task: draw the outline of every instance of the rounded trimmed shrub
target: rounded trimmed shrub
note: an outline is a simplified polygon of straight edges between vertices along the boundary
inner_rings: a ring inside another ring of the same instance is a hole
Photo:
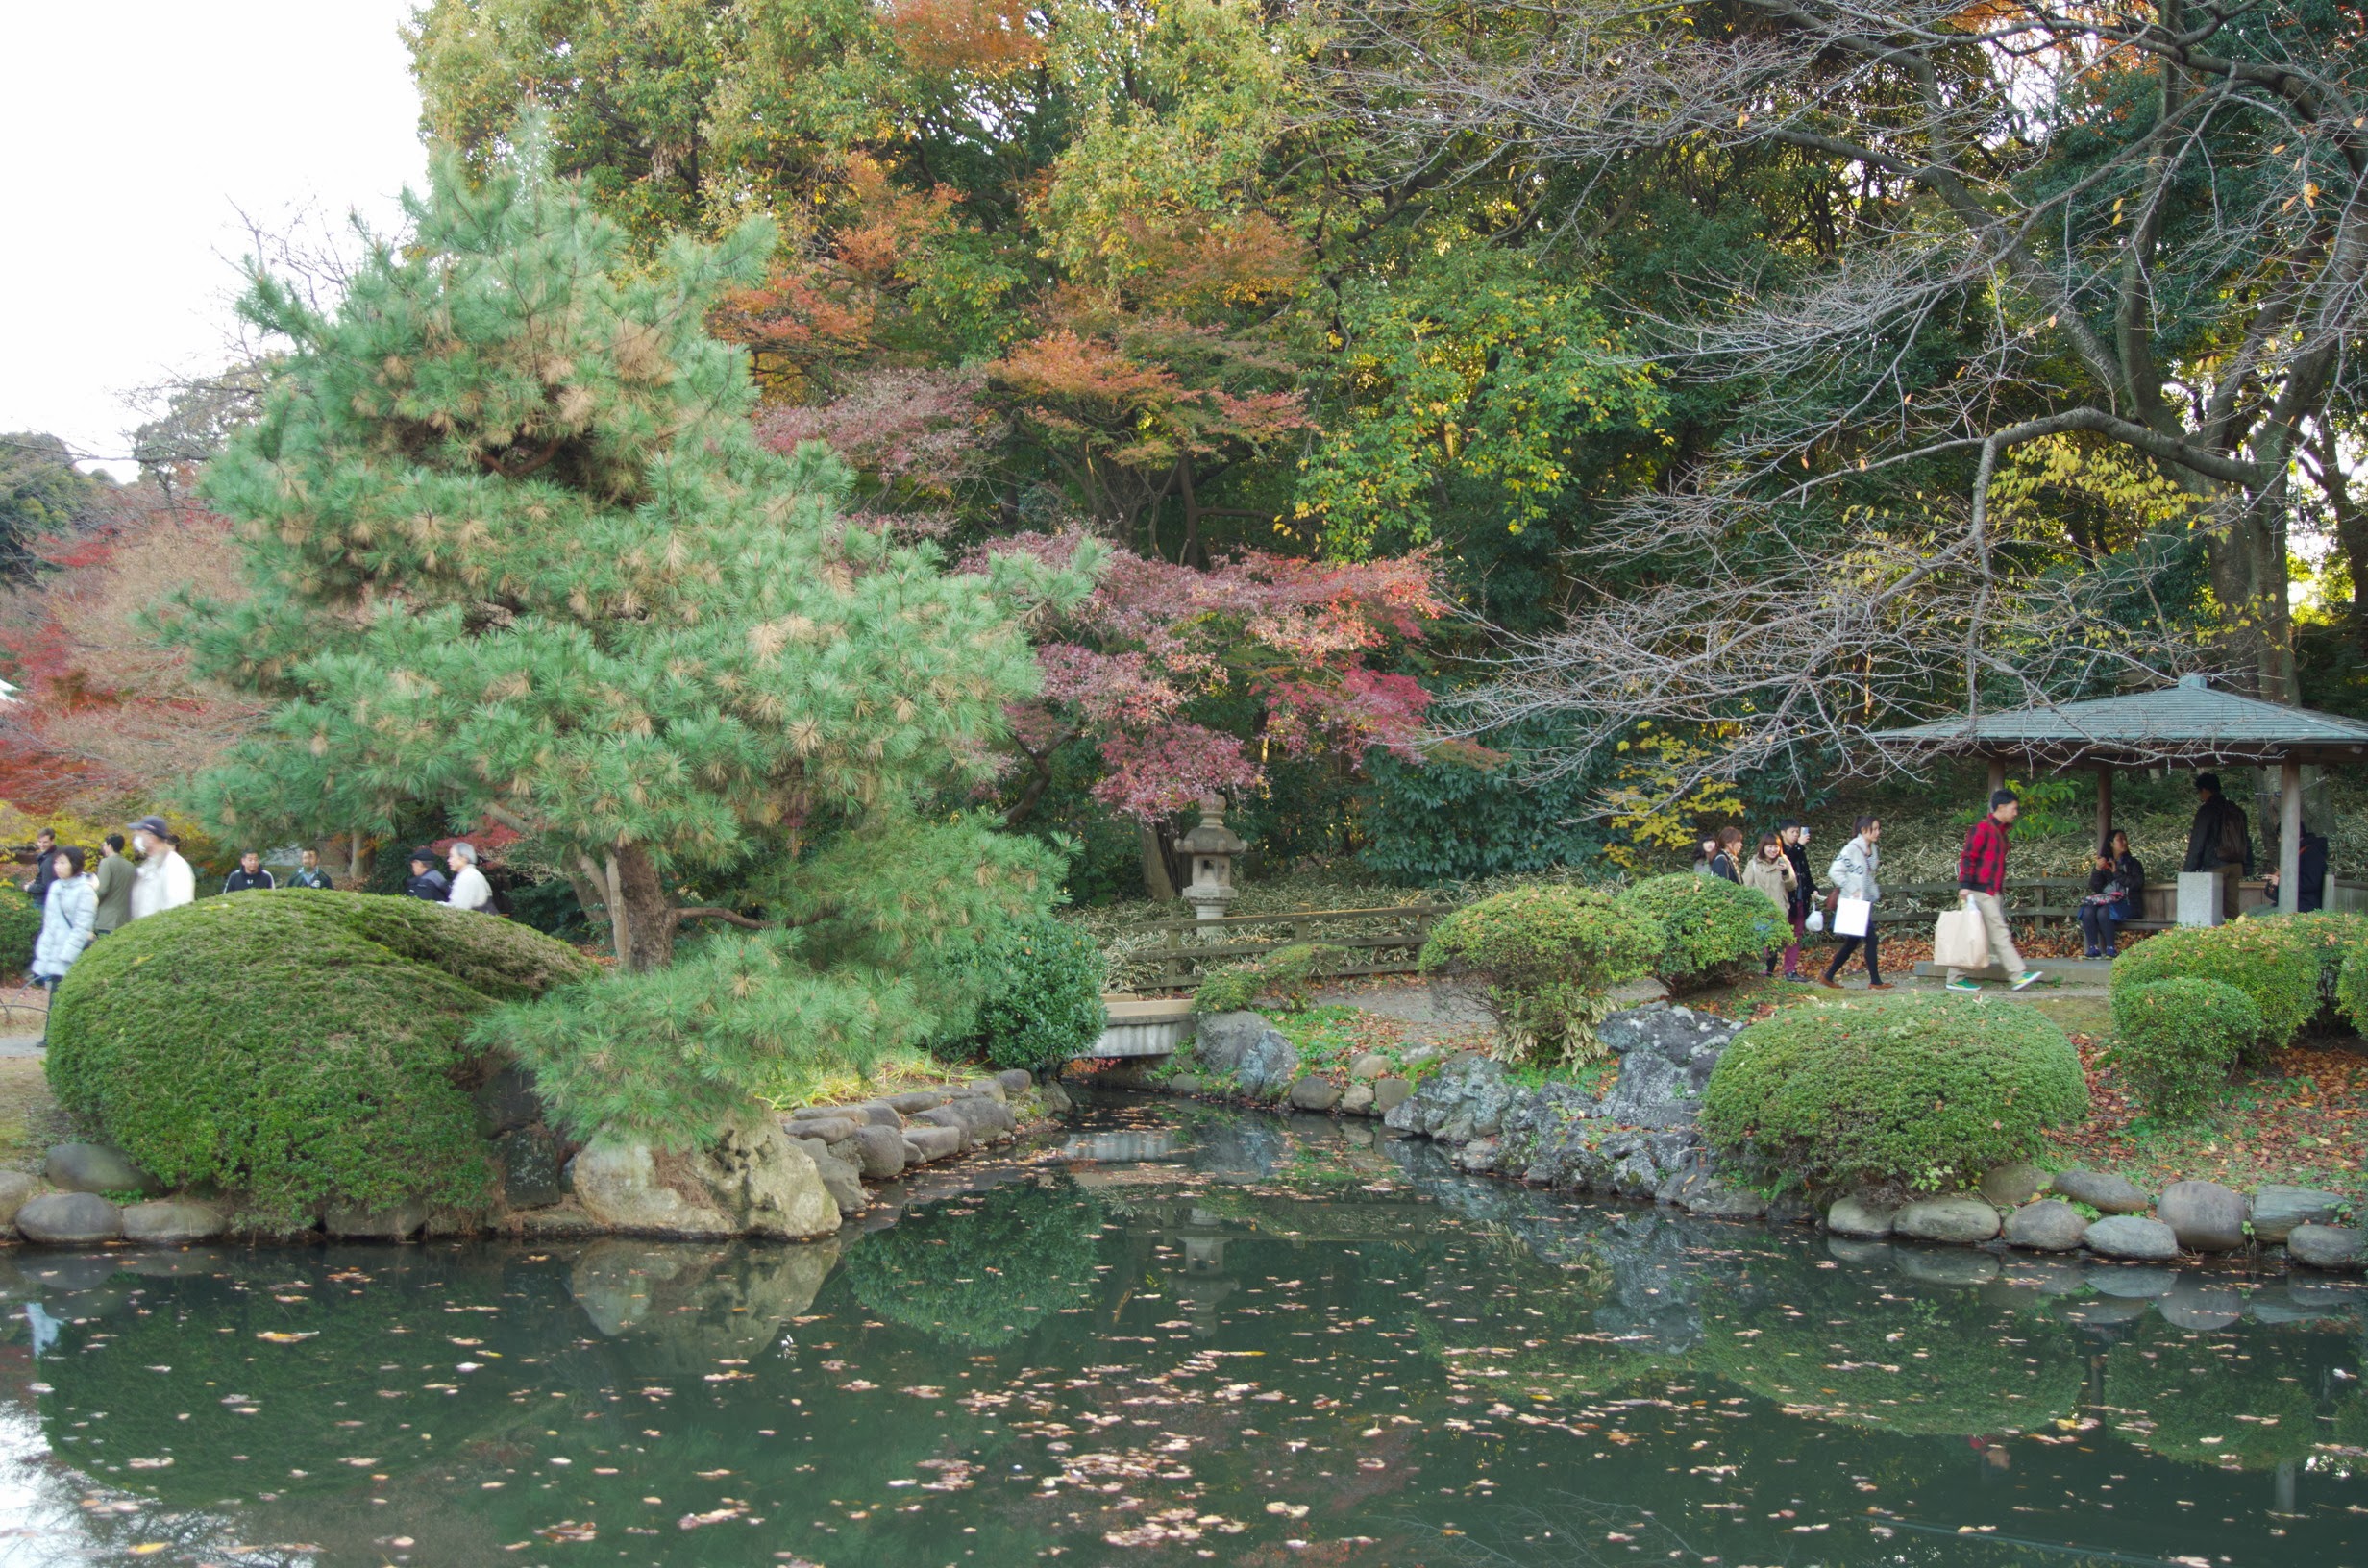
[[[2114,988],[2112,1001],[2115,1037],[2112,1058],[2149,1115],[2170,1120],[2189,1119],[2201,1111],[2212,1089],[2223,1084],[2247,1044],[2262,1034],[2261,1016],[2250,997],[2236,988],[2216,980],[2176,979]]]
[[[1665,930],[1649,914],[1597,891],[1559,886],[1514,889],[1457,910],[1435,926],[1419,957],[1423,973],[1468,973],[1484,981],[1483,1000],[1498,1022],[1508,1056],[1549,1064],[1592,1061],[1605,1054],[1593,1027],[1610,1012],[1609,988],[1645,975],[1667,942]]]
[[[2310,949],[2317,963],[2321,1017],[2340,1008],[2340,974],[2351,955],[2368,947],[2368,914],[2314,912],[2290,916],[2267,917],[2268,921],[2287,931]]]
[[[968,1033],[943,1041],[940,1053],[961,1061],[982,1057],[996,1067],[1041,1071],[1088,1053],[1104,1030],[1107,1015],[1102,996],[1106,971],[1104,958],[1089,934],[1075,925],[1046,916],[1016,923],[974,946],[965,961],[982,986],[982,996]]]
[[[1655,877],[1640,882],[1619,895],[1621,902],[1657,919],[1665,933],[1664,944],[1649,971],[1673,991],[1680,992],[1734,982],[1791,939],[1788,924],[1764,893],[1717,878],[1686,872]]]
[[[60,1100],[157,1176],[176,1186],[210,1184],[241,1195],[251,1213],[286,1219],[331,1201],[380,1209],[415,1196],[436,1205],[471,1206],[487,1196],[489,1170],[462,1080],[478,1063],[462,1039],[478,1014],[595,970],[576,950],[514,922],[414,900],[344,893],[259,892],[217,897],[143,919],[89,947],[60,988],[50,1020],[47,1076]]]
[[[2123,953],[2111,966],[2110,992],[2117,999],[2124,989],[2173,979],[2215,980],[2234,987],[2250,997],[2261,1017],[2261,1032],[2245,1046],[2246,1057],[2257,1060],[2284,1045],[2316,1015],[2319,1005],[2320,961],[2317,947],[2292,920],[2248,919],[2215,927],[2179,927],[2159,932]]]
[[[1787,1009],[1739,1034],[1715,1066],[1704,1092],[1699,1120],[1712,1145],[1758,1178],[1825,1188],[1864,1185],[1931,1192],[1950,1189],[1999,1164],[2035,1154],[2043,1130],[2084,1118],[2090,1103],[2079,1058],[2062,1031],[2033,1008],[2004,999],[1981,1000],[1941,994],[1811,1003]]]
[[[23,973],[29,970],[43,918],[42,908],[21,890],[12,885],[0,884],[0,971]]]
[[[1264,975],[1258,964],[1238,963],[1211,969],[1201,977],[1192,998],[1192,1010],[1197,1014],[1219,1014],[1253,1009],[1264,988]]]

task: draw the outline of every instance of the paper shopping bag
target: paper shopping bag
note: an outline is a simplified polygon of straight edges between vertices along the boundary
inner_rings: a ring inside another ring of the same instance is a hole
[[[1833,933],[1839,937],[1864,937],[1868,932],[1871,901],[1844,896],[1838,900],[1833,922]]]
[[[1965,969],[1979,969],[1987,966],[1990,958],[1986,924],[1979,912],[1961,907],[1941,913],[1936,922],[1933,962],[1937,966]]]

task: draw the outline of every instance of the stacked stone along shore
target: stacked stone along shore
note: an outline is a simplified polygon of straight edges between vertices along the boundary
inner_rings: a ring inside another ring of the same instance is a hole
[[[802,1107],[681,1153],[632,1140],[600,1140],[573,1150],[549,1129],[530,1084],[513,1069],[494,1076],[476,1095],[481,1125],[500,1186],[495,1205],[477,1213],[432,1212],[417,1203],[376,1212],[332,1205],[290,1225],[244,1233],[256,1239],[396,1239],[491,1233],[541,1237],[629,1235],[701,1239],[745,1237],[809,1240],[833,1234],[874,1201],[865,1184],[896,1181],[907,1170],[1013,1139],[1024,1119],[1066,1101],[1059,1089],[1018,1069],[843,1106]],[[39,1245],[185,1245],[234,1234],[237,1205],[214,1194],[164,1193],[161,1184],[116,1150],[97,1143],[65,1143],[51,1149],[42,1177],[0,1171],[0,1234]]]
[[[1255,1012],[1204,1018],[1187,1068],[1101,1080],[1177,1092],[1221,1092],[1301,1110],[1381,1116],[1390,1130],[1439,1141],[1457,1167],[1566,1190],[1658,1201],[1705,1217],[1818,1222],[1839,1237],[2060,1253],[2083,1252],[2117,1262],[2151,1262],[2280,1246],[2296,1262],[2326,1270],[2359,1270],[2368,1260],[2363,1232],[2338,1223],[2348,1200],[2318,1189],[2268,1185],[2248,1195],[2209,1182],[2174,1182],[2157,1198],[2117,1176],[2081,1169],[2052,1173],[2023,1163],[1986,1172],[1978,1191],[1916,1199],[1865,1192],[1812,1199],[1788,1194],[1773,1201],[1720,1177],[1696,1123],[1700,1098],[1714,1067],[1742,1025],[1680,1005],[1657,1002],[1613,1015],[1598,1031],[1619,1063],[1616,1079],[1600,1098],[1568,1082],[1533,1088],[1511,1082],[1502,1064],[1478,1053],[1410,1052],[1409,1068],[1438,1064],[1416,1079],[1385,1078],[1391,1093],[1359,1096],[1355,1065],[1347,1088],[1307,1073],[1286,1039]]]

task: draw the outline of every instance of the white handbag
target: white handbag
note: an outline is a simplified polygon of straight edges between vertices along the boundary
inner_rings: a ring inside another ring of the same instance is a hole
[[[1872,905],[1870,900],[1842,896],[1837,902],[1833,926],[1834,933],[1840,937],[1865,937],[1868,931]]]
[[[1986,968],[1990,960],[1986,922],[1978,911],[1962,906],[1941,913],[1936,921],[1933,961],[1936,966],[1971,970]]]
[[[1820,908],[1812,910],[1806,918],[1803,928],[1807,934],[1819,934],[1825,930],[1826,923],[1824,911]]]

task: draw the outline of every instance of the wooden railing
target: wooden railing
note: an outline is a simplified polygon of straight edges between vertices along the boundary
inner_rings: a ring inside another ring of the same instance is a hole
[[[1210,968],[1256,957],[1297,942],[1323,943],[1362,956],[1358,962],[1328,967],[1320,972],[1336,977],[1417,972],[1418,953],[1436,921],[1456,906],[1425,904],[1347,910],[1298,911],[1201,919],[1189,917],[1134,923],[1111,934],[1115,937],[1157,936],[1160,943],[1148,951],[1138,948],[1129,954],[1129,968],[1152,967],[1147,984],[1157,990],[1191,986]],[[1369,929],[1336,929],[1361,924]]]

